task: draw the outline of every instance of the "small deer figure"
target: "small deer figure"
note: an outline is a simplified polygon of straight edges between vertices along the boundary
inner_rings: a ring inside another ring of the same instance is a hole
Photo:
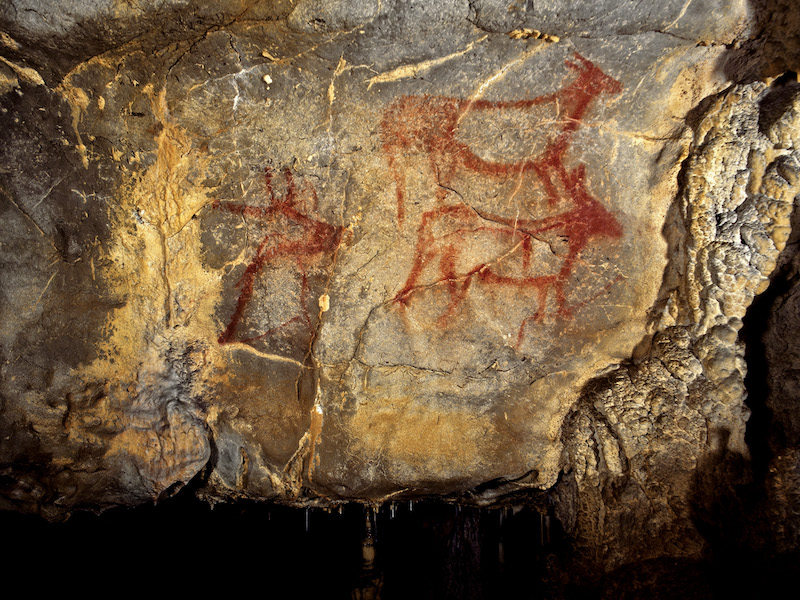
[[[232,317],[218,339],[219,344],[246,343],[269,336],[279,329],[298,320],[304,322],[311,334],[313,330],[307,307],[307,300],[309,292],[308,275],[310,269],[323,267],[329,262],[341,242],[344,228],[326,223],[309,215],[317,209],[317,197],[315,189],[309,183],[304,187],[303,194],[305,207],[300,207],[300,196],[291,171],[287,167],[283,172],[287,190],[283,198],[275,194],[272,169],[266,169],[264,175],[265,186],[269,196],[270,204],[255,206],[233,202],[215,202],[214,207],[268,224],[269,231],[260,242],[255,254],[236,285],[240,291]],[[279,326],[257,336],[242,338],[237,333],[245,310],[251,301],[257,276],[266,265],[282,263],[295,264],[300,277],[300,309],[295,316]],[[310,197],[312,206],[307,206]]]

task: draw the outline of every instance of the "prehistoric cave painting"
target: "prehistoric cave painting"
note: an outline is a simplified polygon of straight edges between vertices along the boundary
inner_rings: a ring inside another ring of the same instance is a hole
[[[520,323],[516,343],[517,347],[523,342],[527,323],[531,320],[540,323],[544,320],[548,294],[551,290],[555,300],[557,318],[570,318],[577,305],[568,305],[565,287],[572,276],[580,253],[593,241],[619,239],[624,231],[617,219],[594,198],[585,187],[585,166],[580,165],[570,171],[564,170],[560,173],[564,189],[568,190],[573,205],[566,211],[539,219],[518,219],[482,212],[462,204],[440,207],[425,213],[419,227],[414,259],[410,274],[394,300],[404,310],[410,305],[415,294],[424,292],[437,285],[445,285],[449,299],[448,305],[437,321],[444,328],[466,296],[474,279],[488,286],[513,288],[533,291],[536,296],[536,311]],[[555,269],[542,275],[542,261],[533,260],[534,243],[544,243],[555,259]],[[490,257],[480,263],[475,249],[490,247]],[[590,301],[603,293],[617,278],[592,296]],[[563,251],[552,250],[560,242],[564,247]],[[587,303],[585,298],[579,305]]]
[[[568,167],[564,159],[589,107],[601,93],[618,94],[622,86],[576,52],[575,62],[566,61],[567,66],[578,73],[573,81],[555,93],[528,100],[496,102],[435,97],[403,97],[388,108],[383,122],[384,146],[397,188],[397,223],[403,224],[406,191],[403,171],[397,157],[409,151],[427,154],[437,180],[436,207],[422,214],[412,266],[404,285],[393,299],[404,314],[415,299],[435,289],[444,290],[448,302],[436,322],[444,329],[476,281],[492,290],[529,291],[535,296],[535,310],[520,322],[515,346],[521,346],[529,322],[543,323],[550,298],[555,319],[569,319],[577,308],[597,298],[618,280],[619,276],[589,293],[584,290],[581,300],[570,304],[567,291],[582,252],[598,244],[614,242],[624,234],[620,222],[588,190],[585,164]],[[459,123],[469,110],[523,109],[546,103],[557,103],[556,130],[538,156],[528,160],[504,163],[484,160],[457,137]],[[545,200],[531,211],[541,218],[510,217],[472,207],[464,202],[444,206],[451,180],[459,168],[483,177],[522,178],[528,172],[543,189]]]
[[[313,186],[307,181],[300,191],[289,168],[283,170],[285,194],[279,197],[271,168],[265,170],[264,179],[269,201],[268,205],[250,205],[233,201],[218,201],[213,204],[215,208],[239,215],[246,221],[251,220],[267,231],[237,284],[239,295],[232,316],[218,339],[219,344],[242,343],[249,344],[275,335],[292,323],[300,323],[309,336],[304,345],[313,337],[313,326],[308,304],[310,292],[309,278],[314,273],[326,272],[333,264],[336,252],[341,242],[344,228],[326,223],[313,216],[318,210],[317,194]],[[270,328],[255,335],[248,335],[242,331],[245,314],[253,310],[270,310],[270,307],[252,307],[256,280],[266,267],[285,269],[298,277],[299,301],[295,302],[288,318]]]
[[[621,84],[605,74],[590,61],[575,52],[575,62],[565,61],[566,65],[577,73],[576,77],[559,91],[530,99],[511,101],[493,101],[431,96],[402,96],[388,107],[381,124],[383,146],[396,187],[398,225],[404,223],[406,191],[405,174],[399,158],[412,152],[427,154],[437,185],[437,200],[444,200],[451,180],[459,167],[486,176],[505,178],[532,170],[544,183],[549,203],[554,204],[559,198],[556,180],[564,169],[563,158],[592,103],[601,93],[618,94],[622,89]],[[554,125],[560,128],[540,155],[530,159],[509,163],[486,161],[458,137],[460,124],[470,111],[526,110],[543,104],[553,104],[557,112],[557,121]]]

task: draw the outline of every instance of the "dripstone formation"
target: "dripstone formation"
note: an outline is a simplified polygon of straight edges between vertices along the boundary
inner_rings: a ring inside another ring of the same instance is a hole
[[[58,519],[78,510],[149,503],[175,493],[188,483],[209,503],[251,499],[311,507],[438,496],[486,507],[522,498],[551,505],[570,541],[572,560],[587,573],[606,573],[643,561],[701,558],[730,530],[719,510],[740,523],[738,541],[773,553],[797,550],[800,449],[796,238],[792,217],[800,186],[800,14],[793,2],[728,0],[605,2],[318,0],[152,2],[15,0],[0,7],[0,262],[2,321],[0,395],[0,507]],[[742,487],[750,490],[758,526],[735,508]]]

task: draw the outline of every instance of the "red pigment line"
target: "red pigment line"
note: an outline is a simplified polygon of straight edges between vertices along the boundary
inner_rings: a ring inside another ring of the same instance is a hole
[[[273,174],[271,169],[265,169],[264,180],[269,199],[268,206],[254,206],[230,202],[223,203],[215,202],[214,206],[267,224],[271,229],[281,227],[281,232],[267,233],[259,244],[254,257],[247,266],[236,286],[240,291],[232,317],[218,339],[219,344],[250,342],[268,337],[292,322],[302,320],[308,329],[312,329],[311,321],[306,304],[309,292],[308,285],[308,274],[310,269],[323,267],[340,243],[344,227],[330,225],[298,209],[298,194],[292,172],[287,168],[283,172],[287,190],[283,197],[277,197],[273,184]],[[295,260],[301,277],[300,297],[301,309],[299,313],[280,326],[257,336],[245,338],[237,337],[237,332],[244,314],[252,300],[256,278],[264,267],[287,258]],[[304,192],[311,197],[315,212],[318,205],[316,190],[309,184],[304,187]],[[286,233],[291,225],[294,238],[290,240]],[[299,233],[293,231],[299,226]]]
[[[623,230],[616,218],[586,189],[584,164],[569,172],[561,166],[558,174],[568,195],[563,199],[572,203],[572,208],[558,215],[537,219],[511,219],[496,215],[480,215],[464,205],[443,206],[424,213],[418,231],[417,245],[411,271],[404,285],[394,299],[403,308],[410,306],[412,293],[420,289],[419,282],[425,269],[432,265],[439,275],[434,283],[445,283],[449,299],[448,306],[436,322],[443,328],[466,297],[473,278],[477,275],[482,284],[490,286],[512,286],[535,291],[537,298],[537,311],[521,323],[517,345],[523,342],[528,321],[542,322],[548,293],[554,291],[558,318],[570,318],[573,311],[568,308],[564,289],[573,272],[578,255],[593,240],[608,239],[613,240],[622,236]],[[490,266],[479,264],[459,274],[457,266],[465,247],[464,238],[468,236],[472,241],[478,234],[488,234],[494,239],[502,235],[513,240],[516,235],[525,234],[529,236],[523,244],[523,270],[518,276],[500,275]],[[563,258],[561,268],[556,275],[541,275],[527,274],[530,267],[531,237],[546,231],[554,232],[567,241],[567,253]],[[455,229],[435,236],[436,228],[454,222]],[[487,218],[498,225],[489,227],[483,224]]]
[[[424,95],[400,97],[386,109],[381,125],[382,144],[396,188],[398,225],[402,227],[405,219],[406,181],[400,158],[415,153],[428,154],[437,205],[443,204],[452,179],[460,168],[493,178],[516,177],[530,170],[541,181],[549,208],[565,202],[569,207],[565,212],[537,219],[512,219],[488,213],[478,214],[465,205],[439,206],[423,214],[417,232],[417,242],[410,273],[394,300],[403,311],[411,305],[413,292],[421,290],[420,281],[426,271],[434,271],[434,284],[444,283],[450,302],[437,321],[443,328],[465,298],[476,275],[483,286],[513,286],[534,291],[538,300],[536,312],[522,321],[518,334],[517,345],[523,342],[527,323],[543,321],[548,293],[554,291],[558,318],[569,318],[573,312],[567,306],[565,287],[572,275],[579,254],[594,240],[620,238],[623,232],[619,221],[586,189],[583,163],[570,171],[563,162],[591,104],[602,94],[619,94],[623,86],[578,53],[564,64],[576,74],[572,81],[556,92],[529,99],[505,101],[472,100]],[[459,124],[468,111],[528,110],[549,103],[557,105],[560,128],[538,157],[509,163],[485,160],[457,138]],[[501,275],[485,264],[475,265],[459,274],[458,264],[465,254],[465,240],[488,235],[493,239],[507,237],[513,240],[518,235],[524,235],[522,246],[522,272],[515,276]],[[531,274],[532,238],[546,232],[560,236],[568,244],[560,269],[556,275]],[[497,224],[491,227],[477,221],[479,217]]]
[[[434,182],[443,188],[450,187],[450,181],[459,166],[489,177],[508,177],[532,170],[543,181],[551,207],[559,197],[552,175],[563,169],[563,157],[592,102],[602,93],[616,94],[622,91],[621,84],[605,74],[591,62],[576,53],[574,57],[577,62],[565,61],[568,67],[578,73],[573,81],[559,91],[529,99],[506,101],[473,100],[435,96],[402,96],[388,107],[381,122],[382,145],[396,186],[398,224],[402,226],[405,216],[406,185],[404,172],[397,164],[400,157],[416,152],[429,155],[438,180]],[[540,156],[534,159],[508,163],[488,161],[477,156],[470,147],[457,139],[459,123],[467,112],[529,109],[546,103],[555,103],[558,107],[562,129],[554,140],[550,141]],[[437,189],[437,200],[442,201],[446,193]]]

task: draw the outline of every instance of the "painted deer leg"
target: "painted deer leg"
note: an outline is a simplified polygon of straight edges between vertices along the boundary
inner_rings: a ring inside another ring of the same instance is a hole
[[[556,299],[557,313],[559,317],[564,318],[570,317],[572,311],[568,308],[566,299],[565,286],[566,283],[572,275],[575,259],[575,254],[571,253],[566,259],[553,285]]]
[[[530,267],[532,248],[532,237],[523,233],[522,250],[522,265],[523,273],[527,273]]]
[[[474,272],[466,274],[461,282],[458,281],[459,277],[456,271],[456,262],[458,250],[455,246],[448,246],[442,256],[440,263],[440,270],[442,277],[442,281],[446,281],[450,300],[447,308],[443,314],[439,317],[438,322],[440,326],[445,326],[454,313],[459,304],[464,300],[471,283]]]
[[[414,291],[418,280],[427,264],[437,255],[433,236],[429,229],[432,227],[431,222],[437,215],[437,211],[430,211],[423,215],[421,223],[418,230],[418,238],[415,250],[414,261],[408,277],[403,287],[394,297],[392,301],[400,304],[401,309],[406,308],[410,300],[410,296]]]
[[[525,337],[525,328],[528,322],[535,318],[531,316],[532,317],[526,317],[522,322],[518,330],[518,333],[515,342],[513,346],[515,350],[519,350]]]
[[[265,251],[270,240],[270,236],[266,236],[261,242],[255,256],[246,268],[244,273],[237,284],[241,291],[231,319],[226,328],[218,338],[219,344],[225,344],[235,342],[234,336],[243,315],[244,310],[251,298],[256,277],[274,251]]]
[[[435,253],[430,251],[422,252],[418,251],[415,256],[414,262],[408,277],[402,289],[393,297],[393,302],[397,302],[401,309],[405,309],[408,305],[410,301],[410,297],[417,287],[417,281],[424,269],[435,255]],[[417,248],[422,245],[418,243]]]

